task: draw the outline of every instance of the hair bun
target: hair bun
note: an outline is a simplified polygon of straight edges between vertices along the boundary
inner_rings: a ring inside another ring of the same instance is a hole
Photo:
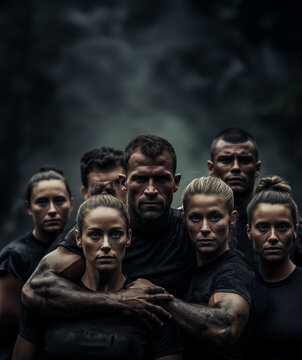
[[[64,172],[60,169],[53,166],[48,165],[44,165],[39,169],[39,173],[40,172],[55,171],[57,173],[63,176],[64,176]]]
[[[99,195],[111,195],[115,196],[116,195],[114,187],[112,182],[109,183],[97,182],[92,187],[90,191],[90,196]]]
[[[277,176],[273,176],[271,177],[266,177],[261,179],[255,190],[255,194],[257,194],[264,191],[273,191],[287,193],[291,194],[291,188],[281,177]]]

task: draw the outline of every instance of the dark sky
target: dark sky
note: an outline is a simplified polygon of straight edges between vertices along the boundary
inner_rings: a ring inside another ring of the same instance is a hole
[[[211,140],[221,129],[229,127],[241,127],[251,132],[259,145],[260,158],[263,162],[262,176],[278,174],[292,185],[298,205],[302,206],[302,190],[300,185],[302,152],[300,148],[302,91],[301,6],[299,1],[267,1],[262,4],[247,0],[201,2],[197,1],[78,1],[6,1],[1,4],[0,72],[2,80],[1,105],[2,110],[1,157],[2,172],[1,239],[2,245],[31,225],[21,205],[25,181],[44,164],[56,165],[63,169],[71,185],[78,206],[81,201],[79,194],[80,182],[79,161],[84,152],[105,145],[123,149],[130,140],[140,133],[153,133],[168,139],[175,147],[178,157],[178,171],[183,174],[180,190],[175,196],[174,206],[178,205],[184,186],[194,177],[207,174],[206,167]]]

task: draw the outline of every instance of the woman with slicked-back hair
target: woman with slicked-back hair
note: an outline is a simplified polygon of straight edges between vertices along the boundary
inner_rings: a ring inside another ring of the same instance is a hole
[[[302,329],[302,269],[294,264],[290,258],[290,252],[298,230],[298,211],[297,206],[291,195],[291,187],[278,176],[261,178],[254,195],[247,208],[248,216],[247,231],[259,260],[259,272],[257,278],[252,310],[254,317],[251,337],[247,345],[246,359],[285,360],[301,359]]]

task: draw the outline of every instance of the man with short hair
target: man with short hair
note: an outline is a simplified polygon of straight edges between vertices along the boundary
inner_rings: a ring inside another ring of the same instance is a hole
[[[246,208],[252,197],[256,178],[259,176],[261,168],[261,162],[258,158],[258,146],[253,136],[245,130],[238,128],[227,128],[220,132],[214,139],[211,146],[211,160],[208,160],[208,172],[209,174],[220,178],[230,186],[233,191],[234,195],[235,208],[238,212],[238,218],[235,226],[231,232],[229,242],[230,248],[236,248],[242,251],[247,257],[253,266],[256,268],[258,263],[256,254],[254,253],[252,242],[248,239],[246,230],[247,218]]]
[[[132,280],[139,278],[146,278],[159,286],[143,288],[134,288],[118,293],[97,294],[93,293],[85,294],[74,285],[66,279],[72,280],[79,279],[83,271],[84,259],[75,253],[76,243],[70,238],[62,242],[60,246],[41,261],[32,277],[25,285],[23,289],[23,301],[26,306],[42,310],[47,309],[48,313],[52,313],[57,316],[62,312],[65,316],[70,315],[75,311],[100,313],[106,311],[118,311],[122,314],[131,316],[141,320],[147,325],[151,323],[161,324],[160,317],[167,317],[168,313],[154,302],[171,300],[171,296],[164,293],[162,286],[174,295],[180,297],[184,295],[194,267],[194,252],[180,212],[171,208],[173,193],[178,190],[181,175],[175,173],[176,167],[176,156],[173,147],[166,139],[153,135],[140,135],[127,146],[125,152],[125,165],[126,175],[121,174],[120,179],[122,188],[128,196],[128,207],[132,232],[132,244],[127,250],[123,265],[123,273]]]

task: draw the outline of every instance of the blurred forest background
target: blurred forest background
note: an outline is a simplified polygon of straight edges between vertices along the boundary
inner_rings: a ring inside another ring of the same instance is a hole
[[[251,132],[259,143],[260,158],[263,163],[262,176],[279,174],[291,184],[298,205],[302,208],[302,188],[299,183],[302,176],[301,126],[302,94],[302,41],[301,1],[286,1],[219,0],[215,1],[175,0],[154,1],[78,0],[47,1],[43,0],[2,0],[0,6],[0,32],[1,116],[0,151],[1,171],[0,247],[30,228],[31,220],[23,208],[23,194],[27,179],[44,164],[54,165],[63,169],[72,189],[76,207],[81,203],[79,162],[84,152],[105,145],[123,149],[130,140],[140,133],[153,133],[167,138],[175,147],[178,157],[178,171],[183,174],[180,190],[175,195],[173,206],[179,205],[183,188],[194,177],[207,174],[206,167],[211,140],[221,129],[229,127],[241,127]]]

